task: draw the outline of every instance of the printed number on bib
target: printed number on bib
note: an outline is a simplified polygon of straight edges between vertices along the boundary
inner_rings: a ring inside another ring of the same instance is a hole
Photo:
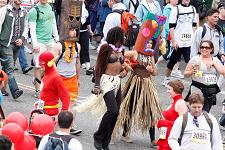
[[[166,139],[167,127],[161,127],[160,130],[160,134],[159,138],[162,139]]]
[[[191,39],[191,34],[181,34],[180,40],[183,41],[190,41]]]
[[[206,85],[217,84],[217,79],[216,75],[206,75],[205,78],[205,83]]]
[[[192,136],[191,141],[195,143],[200,143],[205,144],[207,141],[207,132],[196,130],[195,129],[192,133]]]

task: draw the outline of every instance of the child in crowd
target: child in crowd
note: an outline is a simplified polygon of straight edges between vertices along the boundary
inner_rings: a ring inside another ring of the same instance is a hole
[[[45,114],[44,110],[39,109],[35,109],[31,111],[29,121],[29,126],[31,124],[32,120],[36,117],[41,114]],[[34,135],[33,136],[36,142],[36,147],[37,149],[39,145],[42,138],[42,137]],[[32,134],[32,131],[29,131],[30,134]]]

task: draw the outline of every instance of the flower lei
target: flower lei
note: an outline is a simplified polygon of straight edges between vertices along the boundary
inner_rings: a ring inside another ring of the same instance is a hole
[[[65,45],[65,61],[69,63],[73,61],[71,60],[73,60],[76,48],[75,47],[75,42],[72,42],[72,49],[70,53],[69,47],[69,43],[65,41],[64,43]]]

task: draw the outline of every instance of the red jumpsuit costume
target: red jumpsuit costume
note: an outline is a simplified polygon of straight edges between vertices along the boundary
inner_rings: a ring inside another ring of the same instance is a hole
[[[54,66],[54,65],[48,63],[54,59],[54,55],[51,52],[47,51],[45,52],[44,52],[40,55],[39,60],[40,66],[43,66],[45,70],[44,71],[44,76],[42,80],[43,87],[40,93],[40,100],[44,101],[44,109],[47,114],[51,116],[53,116],[58,115],[59,111],[59,99],[60,99],[62,103],[62,107],[61,110],[68,110],[69,108],[70,101],[70,97],[68,92],[65,87],[63,81],[60,76],[57,72]]]
[[[173,103],[172,103],[170,108],[165,110],[164,110],[162,114],[163,114],[164,119],[159,120],[157,126],[159,128],[163,127],[167,127],[166,138],[167,139],[160,139],[157,141],[158,149],[159,150],[171,150],[171,149],[168,143],[168,138],[170,134],[171,130],[175,120],[179,117],[179,115],[175,110],[175,106],[177,101],[184,98],[182,98],[182,95],[175,95],[177,96],[173,97]]]

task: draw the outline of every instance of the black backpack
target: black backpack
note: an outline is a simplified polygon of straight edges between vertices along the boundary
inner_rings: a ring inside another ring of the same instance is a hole
[[[136,4],[132,1],[134,0],[130,0],[129,5],[129,11],[132,3],[133,7],[134,7],[134,13],[135,13],[139,5],[139,0],[137,0]]]
[[[180,136],[178,140],[179,144],[181,145],[182,138],[184,133],[184,131],[186,127],[188,119],[188,112],[184,114],[183,113],[183,118],[181,132]],[[207,112],[203,111],[203,114],[210,128],[210,141],[212,141],[212,137],[213,123],[209,116]]]
[[[176,23],[176,25],[179,17],[179,15],[183,15],[185,13],[180,13],[178,5],[176,6],[177,10],[177,14]],[[193,12],[193,17],[192,21],[194,21],[195,16],[195,14],[196,16],[195,11],[193,6],[191,6],[192,8],[192,12],[188,13],[185,14],[192,14]]]
[[[220,37],[222,33],[222,29],[219,25],[215,25],[215,27],[219,35]],[[202,33],[201,37],[202,39],[205,35],[206,33],[206,29],[207,30],[205,25],[202,25],[203,30]]]
[[[134,15],[129,13],[128,11],[124,10],[115,10],[112,12],[119,13],[121,16],[121,27],[124,31],[125,35],[125,40],[124,45],[128,47],[129,49],[133,46],[134,46],[139,32],[140,26],[137,19]]]
[[[205,35],[207,30],[207,29],[205,25],[202,25],[203,30],[202,31],[201,38],[202,40]],[[222,34],[222,28],[218,25],[215,26],[215,27],[220,37]],[[220,39],[219,42],[219,47],[221,43],[222,43]],[[200,51],[197,53],[200,54]]]
[[[70,141],[73,137],[70,135],[59,135],[55,133],[51,134],[50,133],[48,140],[48,141],[45,146],[44,149],[45,150],[69,150],[68,147]]]

